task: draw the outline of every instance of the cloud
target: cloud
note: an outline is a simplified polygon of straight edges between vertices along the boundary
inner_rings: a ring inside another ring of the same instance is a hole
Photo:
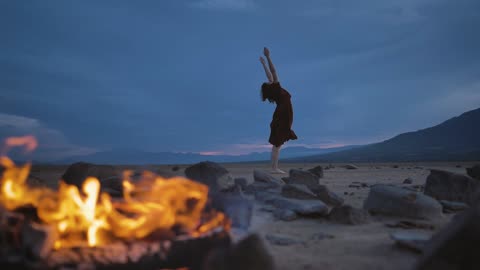
[[[39,161],[52,161],[71,156],[90,154],[96,152],[96,150],[88,147],[79,146],[69,142],[61,131],[47,127],[43,123],[36,119],[22,116],[2,113],[0,113],[0,137],[2,141],[9,137],[18,136],[33,135],[38,140],[39,146],[32,154],[29,158]]]
[[[201,1],[197,1],[190,4],[191,7],[204,9],[223,10],[229,10],[242,11],[251,10],[256,7],[255,6],[254,2],[251,0],[199,0]]]

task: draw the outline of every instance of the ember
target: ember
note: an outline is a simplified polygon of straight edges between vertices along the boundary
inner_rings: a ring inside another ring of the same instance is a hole
[[[97,178],[87,178],[80,191],[76,186],[60,183],[58,191],[43,187],[30,187],[26,182],[32,165],[28,164],[17,166],[12,160],[5,156],[0,156],[0,166],[4,167],[3,175],[0,180],[0,204],[10,212],[23,207],[34,207],[41,223],[52,226],[58,235],[54,245],[55,249],[78,247],[97,247],[107,245],[119,240],[126,241],[141,240],[159,231],[171,230],[175,227],[180,228],[183,234],[190,237],[196,237],[204,233],[219,227],[229,230],[229,221],[221,212],[205,213],[205,208],[208,197],[208,189],[205,185],[180,177],[166,179],[157,176],[153,177],[151,173],[145,172],[148,176],[137,182],[130,181],[130,172],[126,172],[123,184],[124,195],[122,200],[114,200],[106,193],[100,193],[101,184]],[[30,152],[36,147],[37,143],[34,137],[7,138],[7,149],[11,147],[23,146]]]

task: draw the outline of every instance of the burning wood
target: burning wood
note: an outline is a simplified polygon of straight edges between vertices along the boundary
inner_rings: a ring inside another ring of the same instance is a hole
[[[221,212],[205,211],[208,195],[208,189],[205,185],[180,177],[165,179],[147,172],[142,180],[135,182],[131,180],[129,172],[125,173],[123,184],[123,199],[113,201],[108,194],[102,192],[99,180],[95,178],[87,178],[80,190],[77,186],[61,183],[58,190],[41,187],[30,187],[26,182],[31,164],[16,166],[8,157],[2,156],[0,160],[0,166],[4,168],[3,175],[0,179],[0,201],[1,211],[2,255],[7,255],[1,264],[13,266],[29,264],[29,268],[57,268],[69,265],[87,264],[95,267],[106,268],[137,264],[147,268],[151,266],[157,268],[176,268],[190,265],[189,261],[198,262],[201,255],[216,246],[228,244],[230,240],[228,235],[229,221]],[[37,145],[33,136],[7,140],[8,147],[24,145],[30,151]],[[20,262],[12,262],[12,254],[22,254]],[[33,211],[23,213],[18,209],[30,207]]]

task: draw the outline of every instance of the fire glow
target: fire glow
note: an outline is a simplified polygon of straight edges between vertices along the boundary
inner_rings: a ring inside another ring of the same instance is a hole
[[[76,186],[60,182],[58,190],[42,187],[30,187],[27,182],[31,167],[29,163],[18,166],[6,156],[0,156],[0,164],[4,169],[3,175],[0,180],[0,204],[8,210],[12,211],[22,207],[34,207],[41,222],[53,226],[59,236],[55,244],[55,249],[78,246],[99,246],[112,242],[116,239],[129,240],[142,239],[158,231],[172,230],[173,226],[181,228],[189,235],[195,237],[216,227],[222,226],[228,229],[229,225],[228,219],[220,212],[204,213],[208,197],[208,187],[204,185],[182,177],[175,177],[166,179],[145,171],[150,176],[134,183],[130,178],[131,172],[124,172],[123,189],[123,198],[119,200],[112,199],[108,193],[100,192],[101,186],[98,179],[90,177],[85,180],[80,191]],[[7,148],[15,146],[24,146],[30,151],[38,144],[33,136],[6,139]]]

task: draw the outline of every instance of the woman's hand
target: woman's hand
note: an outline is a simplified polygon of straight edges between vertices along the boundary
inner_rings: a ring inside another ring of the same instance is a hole
[[[267,57],[271,56],[270,55],[269,49],[266,47],[264,47],[264,55]]]
[[[266,65],[266,62],[264,58],[262,57],[260,57],[260,62],[264,65]]]

